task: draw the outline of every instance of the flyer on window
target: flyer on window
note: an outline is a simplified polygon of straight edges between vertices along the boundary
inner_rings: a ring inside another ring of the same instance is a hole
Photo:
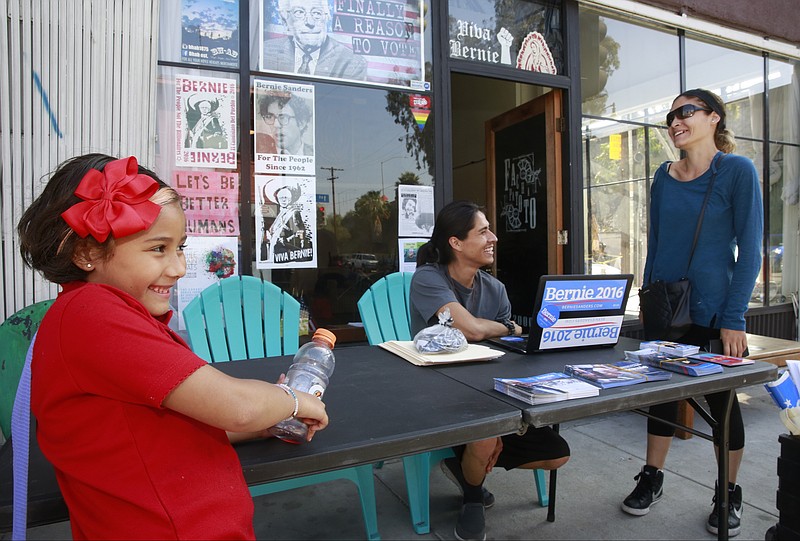
[[[236,103],[237,85],[234,79],[194,77],[179,75],[175,77],[175,114],[176,132],[175,145],[176,165],[187,167],[205,167],[229,169],[237,169],[236,139],[237,124],[236,120],[237,110]]]
[[[239,68],[239,0],[181,0],[181,61],[209,66]]]
[[[186,217],[186,233],[190,236],[217,236],[222,235],[239,236],[239,176],[236,172],[192,171],[178,170],[174,174],[172,187],[177,190],[181,197],[181,204]]]
[[[255,79],[254,85],[255,172],[262,173],[300,175],[315,175],[315,125],[314,86]]]
[[[398,240],[398,253],[400,254],[399,263],[399,272],[409,272],[413,273],[416,269],[417,261],[417,254],[421,246],[428,242],[429,238],[406,238]]]
[[[178,328],[183,331],[185,327],[181,314],[188,304],[207,287],[221,280],[238,274],[238,238],[233,236],[202,237],[194,236],[188,236],[184,252],[186,263],[186,274],[178,280],[177,289],[177,306]]]
[[[256,175],[255,179],[256,197],[258,202],[256,213],[256,269],[317,268],[316,243],[316,177],[297,177]]]
[[[421,91],[430,91],[430,83],[425,80],[423,27],[424,13],[422,0],[297,0],[290,3],[283,0],[262,0],[259,34],[262,38],[259,63],[261,71],[296,74],[315,78],[359,81]]]
[[[398,188],[398,237],[430,237],[434,226],[434,199],[432,186],[404,185],[400,184]]]

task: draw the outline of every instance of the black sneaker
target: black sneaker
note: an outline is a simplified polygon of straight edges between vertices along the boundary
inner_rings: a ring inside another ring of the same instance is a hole
[[[729,537],[733,537],[739,534],[741,530],[741,520],[743,508],[743,504],[742,489],[738,484],[733,489],[729,488],[728,493],[728,533]],[[714,535],[718,534],[719,517],[716,502],[716,483],[715,485],[715,494],[712,500],[712,504],[713,508],[706,525],[707,530]]]
[[[440,464],[441,469],[450,480],[459,487],[462,497],[464,493],[464,487],[466,484],[461,467],[460,462],[456,457],[451,457],[443,460]],[[495,502],[495,498],[493,494],[484,487],[483,488],[483,504],[486,509],[491,508]]]
[[[652,506],[660,500],[663,494],[663,472],[652,466],[645,465],[639,474],[634,479],[638,481],[637,485],[630,495],[624,500],[621,507],[623,511],[631,515],[640,516],[647,514]]]
[[[462,507],[458,520],[454,530],[455,537],[461,541],[482,541],[486,540],[484,506],[479,503],[465,503]]]

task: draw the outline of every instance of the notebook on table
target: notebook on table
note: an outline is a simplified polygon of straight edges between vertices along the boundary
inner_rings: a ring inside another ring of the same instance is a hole
[[[515,352],[529,354],[578,348],[613,347],[618,341],[628,298],[633,280],[633,274],[616,274],[612,275],[545,275],[540,277],[533,309],[529,334],[518,337],[509,336],[490,339],[492,343]]]

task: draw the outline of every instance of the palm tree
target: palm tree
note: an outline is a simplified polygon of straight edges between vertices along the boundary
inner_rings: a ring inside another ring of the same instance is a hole
[[[372,190],[359,197],[354,206],[355,213],[362,219],[372,227],[372,241],[380,241],[382,237],[383,231],[382,221],[387,219],[390,213],[388,206],[380,191],[376,190]]]

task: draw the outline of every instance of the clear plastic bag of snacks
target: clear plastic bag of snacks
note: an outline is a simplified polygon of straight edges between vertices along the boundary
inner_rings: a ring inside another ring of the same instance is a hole
[[[452,327],[453,320],[448,308],[438,314],[438,323],[434,325],[421,330],[414,338],[413,341],[416,348],[420,353],[428,354],[445,353],[453,353],[462,351],[466,349],[468,345],[466,338],[459,329]]]

